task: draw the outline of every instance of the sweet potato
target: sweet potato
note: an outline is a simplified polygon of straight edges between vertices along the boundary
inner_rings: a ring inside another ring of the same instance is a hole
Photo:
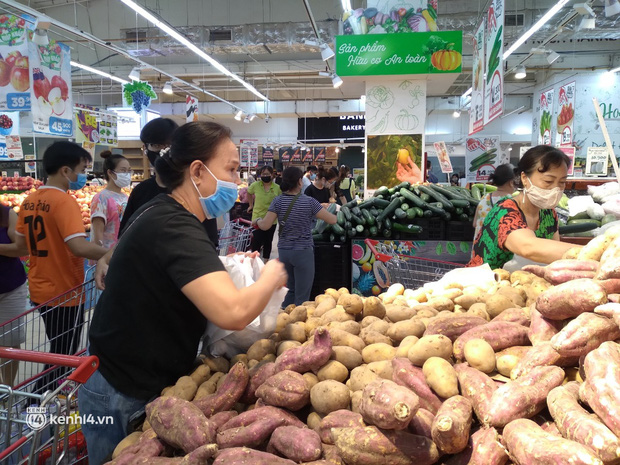
[[[616,237],[602,254],[600,261],[600,267],[596,277],[596,279],[603,280],[616,278],[620,278],[620,237]]]
[[[362,395],[362,400],[360,406],[360,412],[365,422],[369,423],[384,429],[394,429],[401,430],[406,428],[419,407],[419,400],[417,395],[410,390],[389,380],[381,379],[368,384],[364,389]]]
[[[533,421],[526,419],[517,419],[508,424],[503,431],[503,438],[512,458],[520,465],[552,465],[561,464],[584,465],[603,465],[602,461],[588,448],[575,442],[555,436],[546,432]]]
[[[549,394],[547,401],[548,408],[562,436],[586,446],[593,450],[604,463],[620,462],[620,439],[615,435],[595,416],[586,411],[579,403],[579,384],[575,382],[571,382],[553,389]]]
[[[437,395],[444,398],[448,398],[458,394],[458,384],[456,372],[450,363],[443,358],[435,357],[431,357],[424,363],[423,372],[427,383]]]
[[[439,453],[436,446],[430,439],[420,436],[413,435],[402,431],[382,431],[373,426],[363,428],[333,428],[332,433],[336,446],[340,455],[348,465],[427,465],[434,464],[439,458]]]
[[[224,424],[218,428],[218,432],[249,425],[257,421],[267,418],[278,418],[282,419],[284,425],[289,425],[303,427],[305,424],[292,414],[282,409],[270,406],[265,406],[249,410],[233,417]]]
[[[612,320],[603,316],[588,312],[580,315],[576,318],[568,323],[562,330],[551,339],[551,345],[560,355],[565,356],[579,357],[588,353],[607,341],[612,341],[620,337],[620,327]]]
[[[551,342],[544,342],[532,347],[519,361],[510,374],[511,379],[516,379],[531,372],[535,367],[548,366],[554,365],[563,367],[568,366],[575,366],[578,361],[578,357],[562,356],[552,347]]]
[[[173,397],[160,397],[146,405],[146,412],[147,418],[154,432],[164,441],[172,446],[183,450],[188,453],[201,446],[214,442],[215,428],[197,406],[188,401]]]
[[[267,449],[268,452],[272,450],[296,462],[307,462],[320,459],[322,453],[321,440],[316,432],[307,428],[300,428],[293,426],[280,426],[272,434]]]
[[[309,403],[310,397],[310,393],[305,380],[302,375],[294,371],[288,370],[283,370],[266,379],[264,383],[256,390],[256,397],[262,400],[265,404],[277,407],[282,407],[294,411],[301,409]]]
[[[394,358],[392,362],[393,373],[392,377],[393,381],[400,385],[408,388],[414,392],[419,398],[419,403],[420,407],[429,411],[433,414],[437,412],[442,403],[441,399],[430,389],[425,380],[423,370],[415,366],[407,358]]]
[[[210,423],[215,427],[216,431],[218,431],[227,423],[234,417],[238,416],[238,412],[233,410],[231,411],[221,412],[214,415],[209,419]]]
[[[212,465],[296,465],[292,460],[282,458],[269,453],[243,447],[238,447],[236,448],[230,448],[219,451],[216,455],[216,458]]]
[[[416,366],[423,366],[426,361],[427,360],[432,357],[439,357],[447,360],[451,359],[453,348],[452,343],[448,337],[440,334],[424,336],[410,348],[408,355],[409,360]]]
[[[304,373],[310,371],[316,371],[328,361],[331,355],[332,341],[329,331],[323,327],[318,327],[315,332],[313,339],[310,344],[291,349],[278,356],[275,363],[275,369],[277,373],[286,370],[291,370],[300,373]]]
[[[464,346],[466,342],[472,339],[482,339],[489,343],[494,350],[497,351],[513,346],[520,346],[529,344],[528,333],[528,328],[516,323],[501,321],[496,321],[472,328],[457,338],[453,345],[453,352],[456,359],[460,361],[464,360]]]
[[[141,437],[144,433],[140,431],[137,431],[130,434],[117,444],[114,450],[112,455],[112,459],[116,459],[124,450],[138,443]]]
[[[540,295],[536,302],[536,309],[540,312],[543,317],[553,320],[561,320],[575,317],[582,313],[593,311],[596,306],[601,305],[607,302],[607,294],[601,285],[592,279],[579,279],[561,284],[551,288]]]
[[[471,339],[464,345],[464,356],[469,365],[484,373],[490,373],[495,370],[496,364],[495,352],[489,343],[481,339]]]
[[[366,426],[360,413],[356,413],[346,409],[334,411],[324,417],[319,424],[318,433],[322,442],[326,444],[334,444],[331,432],[332,428],[342,428],[359,427],[363,428]]]
[[[528,309],[519,307],[516,307],[507,309],[493,319],[492,321],[504,321],[511,322],[519,324],[523,326],[529,327],[531,322],[531,318]]]
[[[620,437],[620,344],[613,342],[605,342],[598,348],[589,353],[585,358],[584,367],[586,378],[585,384],[591,389],[592,395],[588,397],[587,401],[591,408],[612,431],[615,435]]]
[[[531,321],[528,332],[528,337],[532,345],[536,345],[543,342],[547,342],[562,329],[564,322],[562,321],[551,320],[543,317],[533,304],[530,309]]]
[[[599,265],[598,261],[584,258],[578,259],[567,259],[557,260],[545,267],[537,267],[543,270],[542,275],[537,272],[535,274],[545,279],[549,282],[555,285],[576,279],[585,278],[592,279],[598,269]],[[523,271],[528,271],[535,266],[527,266],[523,267]]]
[[[432,427],[433,421],[435,417],[431,412],[423,408],[419,408],[415,415],[411,420],[408,426],[408,431],[413,434],[426,437],[432,440]]]
[[[611,302],[597,307],[594,310],[595,313],[611,319],[615,322],[618,327],[620,327],[620,304]]]
[[[604,234],[593,238],[584,246],[580,249],[577,258],[580,260],[593,260],[597,262],[600,261],[603,254],[606,249],[611,243],[613,239],[608,235]]]
[[[471,367],[464,363],[454,366],[461,389],[461,394],[472,402],[473,409],[482,424],[488,416],[491,400],[494,393],[497,389],[497,385],[490,377],[476,369]]]
[[[217,444],[207,444],[196,449],[182,458],[178,465],[202,465],[206,463],[210,459],[215,456],[219,449],[218,448]]]
[[[332,412],[343,409],[348,409],[351,402],[351,392],[347,386],[334,380],[327,380],[317,383],[310,391],[310,401],[314,410],[320,414],[326,415]]]
[[[275,374],[275,363],[272,362],[264,363],[257,365],[253,368],[249,370],[249,381],[240,400],[241,403],[251,404],[256,402],[257,398],[255,394],[256,390],[270,377]]]
[[[472,445],[472,451],[468,465],[505,465],[508,461],[509,457],[505,449],[499,442],[499,435],[496,428],[482,428],[472,435],[471,441]]]
[[[446,454],[455,454],[465,449],[468,443],[473,413],[471,401],[464,397],[456,395],[450,398],[445,401],[435,417],[432,424],[432,438],[440,451]]]
[[[343,460],[336,446],[335,445],[323,444],[323,459],[330,465],[345,465]]]
[[[217,433],[217,444],[220,449],[248,446],[249,447],[257,447],[267,441],[275,429],[283,425],[285,420],[283,418],[274,416],[260,419],[246,426],[242,426],[223,430]]]
[[[217,392],[201,399],[192,401],[208,418],[218,412],[230,410],[234,404],[238,402],[245,390],[249,381],[249,375],[247,367],[242,363],[237,363],[231,368]]]
[[[558,367],[536,367],[528,374],[507,383],[500,387],[494,392],[489,405],[489,410],[484,423],[496,427],[503,427],[512,421],[519,418],[529,418],[540,412],[545,406],[548,393],[554,388],[562,384],[564,377],[564,371]]]
[[[584,248],[581,246],[576,246],[571,248],[563,254],[562,259],[572,259],[579,258],[580,251]]]
[[[447,337],[453,342],[462,334],[474,327],[486,324],[487,322],[485,319],[477,316],[469,315],[457,315],[459,316],[439,317],[433,318],[429,323],[423,335],[426,336],[437,334],[443,335]]]

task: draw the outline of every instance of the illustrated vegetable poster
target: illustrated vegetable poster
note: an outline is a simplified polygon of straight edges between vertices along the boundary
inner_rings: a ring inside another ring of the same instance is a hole
[[[73,136],[73,106],[71,88],[70,48],[64,44],[51,40],[47,46],[41,46],[29,41],[29,53],[32,84],[31,89],[31,106],[33,122],[33,128],[35,132],[68,137]]]
[[[241,139],[240,142],[240,167],[256,167],[258,164],[258,139]]]
[[[343,31],[344,35],[379,34],[437,31],[437,0],[367,0],[367,8],[360,8],[348,11],[344,11],[342,19],[343,23]]]
[[[540,99],[540,115],[538,144],[551,145],[552,143],[552,117],[554,97],[554,89],[551,88],[541,92]]]
[[[501,152],[500,141],[499,136],[491,136],[487,137],[470,137],[466,139],[466,178],[467,182],[487,182],[491,174],[493,174],[496,166],[500,163],[498,159]]]
[[[434,146],[440,165],[442,173],[452,173],[453,169],[452,165],[445,142],[435,142]]]
[[[503,62],[504,10],[504,0],[494,0],[489,7],[487,14],[486,29],[486,48],[485,71],[486,80],[484,84],[485,102],[485,110],[484,124],[487,124],[502,114],[503,110],[503,96],[504,92],[503,87]]]
[[[28,37],[28,31],[25,19],[12,15],[2,14],[0,18],[0,110],[25,111],[30,110],[31,105]]]
[[[485,46],[485,30],[486,24],[484,19],[478,27],[473,37],[472,87],[471,102],[469,118],[469,135],[479,132],[484,128],[485,107],[484,82],[485,62],[484,56]]]
[[[17,135],[19,138],[19,112],[4,112],[0,114],[0,160],[9,160],[16,159],[14,153],[8,152],[6,138],[8,138],[12,135]]]
[[[556,129],[558,136],[558,145],[563,146],[572,144],[573,140],[573,124],[575,112],[575,81],[573,81],[560,87],[558,94],[558,106],[556,124]]]

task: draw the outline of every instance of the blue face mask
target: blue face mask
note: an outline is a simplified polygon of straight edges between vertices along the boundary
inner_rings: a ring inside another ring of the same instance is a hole
[[[77,177],[76,181],[71,181],[69,178],[69,189],[72,190],[78,190],[82,189],[85,185],[87,180],[87,175],[84,173],[76,173]]]
[[[313,181],[316,179],[317,175],[313,173],[314,174],[310,174],[309,179]]]
[[[205,216],[209,219],[217,218],[228,212],[234,205],[238,197],[237,186],[235,183],[223,181],[216,178],[206,165],[202,164],[205,168],[214,179],[216,179],[216,188],[214,193],[207,197],[203,197],[192,179],[192,182],[198,193],[200,202]]]

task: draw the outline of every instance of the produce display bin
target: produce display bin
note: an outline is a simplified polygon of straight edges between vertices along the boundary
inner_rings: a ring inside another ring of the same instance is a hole
[[[350,242],[339,243],[325,242],[314,242],[315,274],[311,294],[311,300],[317,295],[321,294],[328,288],[332,288],[349,287],[351,283],[351,246]]]
[[[407,239],[412,240],[427,240],[438,241],[446,239],[446,222],[439,218],[417,218],[411,222],[421,227],[422,227],[422,232],[416,236],[411,235],[407,236]]]
[[[470,242],[474,240],[475,229],[473,223],[467,222],[455,221],[451,221],[446,223],[446,228],[445,239],[449,241],[470,241]]]

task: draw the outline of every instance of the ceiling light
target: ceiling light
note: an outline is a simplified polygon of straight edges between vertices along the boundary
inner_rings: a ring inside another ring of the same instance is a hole
[[[243,121],[245,124],[249,124],[250,123],[250,119],[247,115],[243,120]]]
[[[455,110],[452,115],[454,119],[455,118],[460,118],[461,114],[461,111],[459,110]]]
[[[131,71],[128,76],[132,81],[139,81],[141,77],[140,72],[140,68],[138,67],[134,67]]]
[[[338,146],[335,150],[336,153],[339,153],[340,152],[340,148]]]
[[[319,76],[328,77],[332,78],[332,73],[331,73],[327,71],[321,71],[317,74],[319,74]]]
[[[473,89],[471,86],[461,97],[463,99],[467,98],[472,93]]]
[[[361,95],[360,98],[361,103],[365,104],[366,102],[366,95]]]
[[[81,64],[77,62],[71,61],[70,65],[82,69],[91,73],[99,75],[105,77],[122,84],[126,84],[129,82],[105,72],[99,70],[86,65]]]
[[[573,9],[578,13],[581,15],[586,16],[596,16],[593,10],[589,4],[585,3],[578,3],[573,5]]]
[[[342,79],[336,74],[334,73],[331,77],[334,89],[335,88],[339,88],[343,83]]]
[[[162,90],[163,93],[171,95],[173,92],[172,86],[170,81],[168,82],[166,82]]]
[[[526,68],[523,66],[518,66],[515,72],[515,78],[518,79],[524,79],[527,75]]]
[[[510,47],[509,49],[505,51],[502,57],[504,61],[522,45],[536,32],[554,16],[563,7],[570,1],[568,0],[560,0],[550,9],[527,31],[514,43]]]
[[[50,43],[49,42],[48,34],[46,30],[37,28],[33,33],[32,42],[40,46],[46,46]]]
[[[620,71],[620,67],[619,67],[612,69],[608,72],[611,73],[612,73],[612,74]]]
[[[326,44],[321,44],[320,49],[321,47],[321,51],[322,61],[326,61],[334,57],[335,55],[334,51]]]
[[[254,120],[257,116],[256,114],[250,114],[249,116],[249,120],[250,122]]]
[[[242,110],[238,110],[234,117],[235,120],[240,121],[242,120],[243,111]]]
[[[578,27],[578,30],[588,30],[595,29],[596,27],[596,21],[594,17],[583,17]]]
[[[552,64],[560,58],[560,55],[556,52],[552,50],[551,50],[547,56],[547,60],[549,64]]]
[[[265,101],[269,101],[269,99],[261,93],[254,87],[236,74],[232,72],[193,43],[174,28],[164,21],[158,18],[149,11],[137,4],[132,0],[119,0],[128,6],[141,16],[184,45],[189,49],[209,63],[220,72],[228,76],[238,82],[249,91],[260,98]]]

